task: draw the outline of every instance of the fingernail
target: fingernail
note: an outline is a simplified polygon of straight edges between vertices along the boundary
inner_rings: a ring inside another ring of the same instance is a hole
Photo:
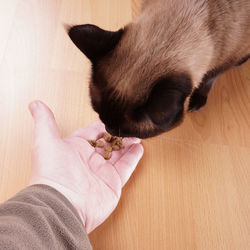
[[[33,101],[33,102],[29,104],[29,109],[32,115],[33,115],[35,110],[36,110],[38,106],[38,102],[37,101]]]
[[[32,102],[30,105],[30,109],[32,109],[32,110],[36,108],[38,106],[37,102]]]

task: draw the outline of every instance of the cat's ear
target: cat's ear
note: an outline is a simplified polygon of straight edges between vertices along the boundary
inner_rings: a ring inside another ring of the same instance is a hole
[[[94,25],[87,24],[85,25],[80,25],[71,27],[68,31],[68,33],[71,39],[76,46],[93,62],[94,62],[105,55],[110,51],[113,50],[120,40],[124,31],[121,28],[119,31],[115,32],[107,31],[100,28]]]
[[[177,76],[173,76],[162,79],[157,82],[152,90],[146,105],[146,112],[148,116],[149,116],[153,123],[161,127],[165,130],[170,128],[174,125],[178,124],[182,119],[183,114],[184,110],[184,104],[186,97],[190,94],[191,90],[191,82],[189,78],[185,75],[179,75]]]

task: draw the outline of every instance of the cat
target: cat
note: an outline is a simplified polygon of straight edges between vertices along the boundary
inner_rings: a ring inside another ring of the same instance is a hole
[[[142,11],[135,21],[114,32],[104,30],[94,25],[87,24],[74,26],[69,29],[68,33],[72,41],[92,62],[92,72],[90,84],[90,95],[93,108],[99,115],[100,119],[104,122],[107,131],[116,136],[145,138],[152,137],[167,131],[179,125],[182,121],[186,112],[198,110],[206,104],[208,94],[213,84],[220,75],[231,67],[244,63],[250,56],[250,0],[147,0],[142,3]]]

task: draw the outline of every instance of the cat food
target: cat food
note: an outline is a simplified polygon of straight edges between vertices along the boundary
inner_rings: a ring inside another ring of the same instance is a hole
[[[118,145],[112,145],[112,149],[113,151],[117,151],[121,149],[120,148]]]
[[[90,140],[88,141],[92,147],[96,147],[96,141],[94,140]]]
[[[122,142],[122,138],[118,137],[116,137],[112,140],[111,145],[112,143],[112,147],[119,147],[119,149],[124,147],[124,146]]]
[[[110,133],[105,132],[103,135],[103,137],[106,142],[110,142],[112,139],[112,135],[108,134]]]
[[[104,159],[109,160],[111,158],[112,154],[112,152],[110,151],[105,151],[104,153],[104,157],[103,155]]]
[[[104,138],[105,142],[101,140],[90,140],[88,141],[92,147],[95,147],[104,148],[104,156],[103,154],[104,159],[108,160],[110,159],[112,155],[112,151],[118,151],[124,147],[121,137],[113,136],[106,132],[103,135],[103,140]],[[106,141],[106,146],[105,144]]]
[[[104,147],[104,150],[110,152],[112,152],[112,147],[108,145]]]
[[[87,142],[89,142],[91,146],[96,147],[100,147],[100,148],[104,147],[104,142],[100,140],[94,141],[96,140],[90,140]]]
[[[96,141],[96,147],[98,147],[103,148],[104,146],[104,142],[100,140]]]

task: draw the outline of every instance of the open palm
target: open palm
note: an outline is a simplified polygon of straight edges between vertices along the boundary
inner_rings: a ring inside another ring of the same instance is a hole
[[[35,101],[30,105],[30,109],[35,121],[35,129],[33,153],[33,166],[30,184],[45,184],[53,187],[66,196],[71,202],[77,210],[82,219],[88,233],[94,229],[106,219],[116,207],[121,195],[121,190],[133,172],[143,153],[143,148],[138,138],[125,138],[123,141],[125,148],[119,151],[114,151],[110,160],[105,160],[102,155],[104,149],[94,148],[87,141],[99,139],[105,131],[104,125],[99,121],[85,128],[83,128],[75,132],[67,138],[62,139],[55,121],[53,114],[47,106],[41,102]]]

